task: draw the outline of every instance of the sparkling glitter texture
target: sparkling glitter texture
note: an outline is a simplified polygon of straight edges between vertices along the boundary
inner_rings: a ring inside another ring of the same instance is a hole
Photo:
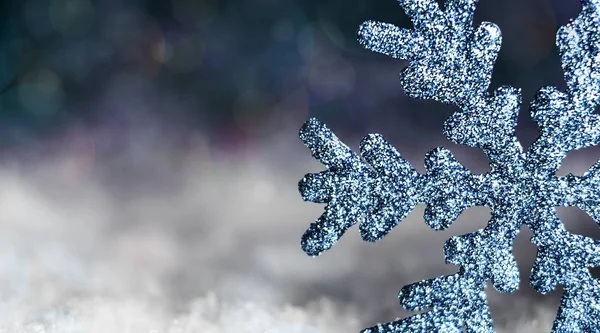
[[[557,177],[556,172],[567,152],[600,144],[600,118],[593,113],[600,99],[600,0],[582,1],[582,11],[578,18],[558,31],[557,40],[568,89],[563,93],[552,87],[541,88],[531,105],[532,118],[539,124],[541,136],[525,154],[514,134],[521,98],[519,89],[504,86],[489,94],[488,89],[493,66],[501,44],[501,33],[496,25],[484,21],[476,30],[471,25],[477,0],[446,0],[445,12],[432,0],[398,0],[414,24],[414,31],[385,23],[369,21],[359,26],[358,35],[360,43],[369,49],[394,57],[408,60],[410,64],[400,75],[400,84],[408,96],[457,105],[460,109],[444,123],[444,133],[452,142],[482,149],[490,160],[491,172],[478,175],[472,174],[457,161],[448,150],[441,147],[432,150],[425,158],[426,174],[419,174],[381,135],[367,135],[360,144],[362,158],[355,154],[318,120],[311,119],[301,128],[300,137],[315,157],[328,168],[324,172],[306,175],[298,184],[303,200],[327,204],[324,213],[303,235],[301,243],[306,254],[315,256],[328,249],[355,223],[360,220],[359,230],[364,240],[375,242],[386,235],[420,203],[426,204],[424,220],[433,230],[442,230],[450,226],[461,212],[470,206],[489,206],[492,211],[490,220],[484,229],[449,239],[444,246],[446,262],[460,266],[458,273],[418,282],[403,288],[398,295],[401,305],[409,311],[430,310],[404,319],[366,329],[364,333],[403,332],[494,332],[485,292],[488,280],[499,292],[512,292],[519,286],[519,272],[512,253],[513,242],[523,223],[533,231],[538,253],[530,277],[531,285],[540,293],[548,293],[562,284],[564,291],[552,332],[600,332],[600,283],[591,276],[588,268],[600,266],[600,241],[568,232],[556,214],[556,206],[578,206],[600,223],[600,161],[582,176]]]

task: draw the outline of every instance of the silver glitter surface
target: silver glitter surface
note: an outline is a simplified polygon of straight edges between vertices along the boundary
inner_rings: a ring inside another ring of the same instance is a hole
[[[398,0],[414,23],[414,31],[379,22],[365,22],[358,30],[359,42],[367,48],[394,57],[408,60],[410,64],[401,74],[400,83],[407,96],[457,105],[461,108],[444,123],[444,132],[450,141],[482,149],[490,160],[491,172],[473,175],[453,157],[450,151],[441,147],[432,150],[425,158],[426,174],[419,174],[381,135],[367,135],[360,144],[361,157],[355,154],[318,120],[311,119],[301,128],[300,137],[315,157],[328,168],[324,172],[306,175],[298,184],[303,200],[327,204],[324,213],[303,235],[301,243],[306,254],[315,256],[328,249],[354,224],[360,219],[359,230],[364,240],[375,242],[385,236],[420,203],[426,204],[425,221],[433,230],[442,230],[450,226],[461,212],[471,206],[489,206],[493,212],[486,228],[448,239],[444,247],[446,262],[460,267],[457,273],[415,283],[404,287],[399,294],[400,304],[409,311],[428,311],[393,322],[366,329],[363,333],[404,332],[495,332],[484,291],[489,280],[499,292],[514,292],[519,284],[519,273],[512,251],[513,243],[523,223],[534,232],[532,241],[539,249],[530,277],[531,285],[540,293],[548,293],[560,285],[565,289],[552,333],[600,332],[600,282],[592,278],[588,268],[600,266],[600,241],[568,232],[556,214],[556,206],[578,206],[600,223],[600,161],[582,176],[556,177],[556,172],[568,151],[600,144],[600,117],[592,113],[600,100],[600,0],[582,1],[582,11],[578,18],[557,32],[557,42],[567,85],[565,93],[551,87],[541,88],[531,105],[531,115],[540,127],[540,136],[525,153],[514,134],[521,98],[519,89],[504,86],[491,93],[488,89],[492,70],[501,42],[501,33],[495,25],[484,21],[476,30],[471,25],[477,0],[446,0],[446,11],[441,10],[435,0]]]

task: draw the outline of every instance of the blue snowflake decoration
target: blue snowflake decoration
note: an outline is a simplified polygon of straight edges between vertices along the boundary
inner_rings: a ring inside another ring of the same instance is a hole
[[[446,262],[460,266],[457,273],[415,283],[404,287],[399,294],[400,304],[409,311],[429,310],[404,319],[366,329],[363,333],[406,332],[494,332],[485,291],[488,280],[499,292],[514,292],[519,286],[519,272],[511,249],[521,226],[525,224],[534,234],[532,241],[539,250],[530,277],[531,285],[541,293],[548,293],[561,284],[565,291],[551,332],[600,332],[600,282],[591,276],[589,269],[600,266],[600,241],[568,232],[556,214],[555,206],[577,206],[600,223],[600,161],[582,176],[557,177],[556,172],[568,152],[600,144],[600,117],[593,113],[600,100],[600,0],[583,0],[580,16],[557,32],[557,42],[567,85],[565,93],[549,86],[540,90],[531,105],[531,115],[540,127],[540,136],[525,153],[515,136],[515,128],[521,100],[520,90],[506,86],[488,93],[492,69],[501,45],[501,33],[496,25],[484,21],[476,30],[471,26],[477,0],[447,0],[444,12],[434,0],[398,0],[414,24],[414,30],[400,28],[386,23],[367,21],[357,30],[360,43],[368,49],[411,62],[400,76],[401,86],[408,96],[456,105],[461,108],[444,123],[444,133],[452,142],[482,149],[489,158],[491,171],[484,174],[472,174],[454,158],[450,151],[441,147],[432,150],[425,158],[426,174],[419,174],[381,135],[367,135],[360,144],[362,158],[356,155],[323,124],[314,118],[307,121],[300,131],[300,137],[315,158],[328,167],[326,171],[307,175],[298,183],[303,200],[327,204],[324,214],[303,234],[301,244],[307,254],[315,256],[328,249],[358,220],[363,240],[374,242],[385,236],[420,203],[426,204],[424,220],[434,231],[448,228],[461,212],[471,206],[487,206],[491,208],[491,219],[485,228],[449,239],[444,246]]]

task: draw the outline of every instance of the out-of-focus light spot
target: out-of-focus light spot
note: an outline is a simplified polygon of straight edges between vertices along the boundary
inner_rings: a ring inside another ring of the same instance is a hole
[[[197,38],[190,37],[169,45],[168,49],[165,49],[165,63],[166,67],[176,72],[190,72],[197,69],[201,66],[204,49],[201,41]]]
[[[93,42],[85,39],[83,39],[64,47],[53,55],[55,64],[60,67],[60,70],[63,75],[81,83],[84,83],[87,79],[90,72],[96,63],[95,46]]]
[[[134,53],[135,47],[141,39],[145,25],[143,14],[134,9],[122,9],[113,11],[114,12],[101,23],[103,38],[118,51],[119,55],[124,58],[129,58],[129,54]]]
[[[273,39],[280,42],[291,41],[294,37],[294,32],[295,34],[293,23],[289,20],[282,20],[273,26],[272,33]]]
[[[93,49],[93,54],[95,58],[96,62],[103,62],[108,60],[113,56],[115,52],[114,47],[105,41],[97,41]]]
[[[212,21],[216,13],[217,0],[172,0],[171,4],[172,4],[173,13],[176,19],[185,25],[192,26],[207,24]]]
[[[312,57],[314,49],[314,31],[311,25],[306,25],[298,35],[297,38],[297,45],[299,54],[306,60],[308,60]]]
[[[157,22],[150,18],[148,18],[146,24],[145,33],[142,39],[140,47],[142,50],[140,58],[138,62],[141,74],[146,78],[150,78],[155,76],[163,66],[165,61],[166,41],[161,27]]]
[[[63,105],[64,95],[61,79],[58,75],[51,71],[43,69],[27,74],[22,81],[26,83],[17,86],[19,99],[22,106],[31,113],[39,115],[47,115],[55,112]]]
[[[134,8],[121,8],[117,10],[101,24],[105,45],[110,48],[109,53],[111,55],[113,51],[115,60],[121,62],[140,76],[145,79],[151,79],[158,73],[163,66],[165,59],[166,42],[163,30],[160,24],[152,17],[145,14]]]
[[[28,0],[25,4],[22,8],[23,8],[22,14],[28,29],[35,35],[39,37],[45,36],[51,33],[53,30],[49,20],[48,1],[46,0]]]
[[[49,17],[52,25],[56,31],[66,36],[80,36],[86,33],[92,26],[94,22],[94,7],[90,1],[86,0],[53,0],[49,7]]]
[[[151,56],[156,62],[163,63],[166,59],[168,55],[170,58],[171,52],[170,46],[167,45],[164,39],[162,39],[157,41],[151,45]],[[169,53],[166,53],[167,49],[169,49]]]

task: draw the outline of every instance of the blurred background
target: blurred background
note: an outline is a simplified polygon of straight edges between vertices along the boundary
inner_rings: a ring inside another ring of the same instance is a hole
[[[7,0],[0,2],[0,316],[0,332],[150,332],[345,333],[407,315],[397,304],[396,294],[403,285],[457,270],[443,262],[442,245],[448,237],[484,227],[489,216],[488,208],[470,208],[445,232],[433,232],[424,225],[421,205],[390,235],[377,244],[364,243],[353,229],[334,248],[318,258],[309,258],[300,250],[300,235],[321,213],[324,206],[302,202],[296,185],[305,173],[323,170],[296,136],[299,128],[310,117],[318,117],[353,149],[366,133],[382,133],[421,172],[425,152],[441,144],[450,148],[458,159],[475,173],[489,170],[483,152],[449,143],[441,133],[442,124],[454,107],[407,98],[399,89],[398,74],[407,63],[363,50],[354,39],[358,25],[369,18],[410,27],[410,22],[394,0],[359,1],[203,0]],[[490,88],[508,84],[522,88],[523,102],[517,134],[525,147],[539,134],[526,109],[536,90],[545,85],[565,86],[554,41],[556,30],[578,14],[581,4],[576,0],[480,0],[475,22],[492,21],[501,27],[504,40]],[[514,247],[523,277],[519,292],[507,296],[488,288],[492,313],[498,332],[549,332],[560,297],[560,290],[544,296],[535,294],[526,281],[536,248],[529,242],[530,232],[524,228]],[[596,224],[584,213],[574,208],[558,210],[570,231],[600,237]],[[600,156],[596,148],[570,153],[558,174],[583,174]]]

